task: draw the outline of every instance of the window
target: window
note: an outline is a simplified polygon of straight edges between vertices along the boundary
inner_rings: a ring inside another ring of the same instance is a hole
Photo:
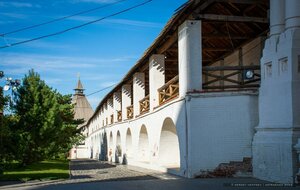
[[[265,78],[273,77],[272,76],[272,62],[267,62],[269,63],[265,63]]]
[[[285,57],[280,59],[279,60],[279,65],[278,63],[279,69],[278,68],[279,71],[279,75],[280,75],[287,72],[288,70],[288,61],[287,57]]]

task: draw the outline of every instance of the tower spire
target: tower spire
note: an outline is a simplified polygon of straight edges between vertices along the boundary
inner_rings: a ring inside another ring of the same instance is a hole
[[[77,74],[78,80],[77,85],[74,89],[75,93],[75,95],[84,95],[84,90],[86,89],[84,89],[82,84],[80,80],[80,74],[79,73]]]

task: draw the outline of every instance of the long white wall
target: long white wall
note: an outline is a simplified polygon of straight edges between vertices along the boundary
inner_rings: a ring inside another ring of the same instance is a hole
[[[117,145],[121,145],[122,153],[127,155],[128,164],[164,171],[169,170],[173,168],[175,173],[182,176],[193,177],[198,174],[203,170],[212,170],[217,167],[219,163],[225,163],[231,161],[242,161],[244,157],[251,157],[251,145],[254,128],[258,123],[257,94],[249,92],[237,92],[233,93],[224,93],[196,94],[188,96],[184,99],[178,99],[156,109],[152,112],[141,116],[135,119],[110,125],[94,132],[88,137],[90,144],[87,145],[92,148],[94,153],[93,157],[98,158],[97,152],[100,139],[93,141],[89,140],[103,136],[106,131],[109,153],[109,160],[115,162],[115,149]],[[162,128],[168,128],[167,125],[172,126],[172,121],[174,124],[174,130],[170,129],[162,132]],[[168,149],[163,141],[173,143]],[[117,143],[117,133],[120,132],[120,143]],[[178,140],[174,139],[174,134],[177,135]],[[180,156],[176,158],[179,152]],[[168,158],[165,153],[169,154]],[[128,133],[132,134],[129,137]],[[126,141],[131,141],[130,144]]]

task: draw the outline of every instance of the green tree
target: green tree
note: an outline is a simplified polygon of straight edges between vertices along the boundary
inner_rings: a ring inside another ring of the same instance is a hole
[[[8,106],[10,98],[9,96],[3,96],[2,92],[2,88],[0,87],[0,138],[0,175],[3,171],[3,169],[6,163],[7,163],[14,159],[16,154],[15,143],[17,140],[15,135],[11,128],[17,120],[16,116],[10,115],[6,115],[2,114],[8,109]]]
[[[18,120],[13,128],[18,136],[18,158],[24,165],[55,156],[60,153],[64,153],[71,148],[74,139],[78,139],[80,132],[76,126],[83,121],[75,120],[74,119],[73,105],[71,103],[71,95],[62,95],[45,84],[38,74],[31,70],[25,77],[15,96],[15,103],[13,106],[14,113],[18,116]]]

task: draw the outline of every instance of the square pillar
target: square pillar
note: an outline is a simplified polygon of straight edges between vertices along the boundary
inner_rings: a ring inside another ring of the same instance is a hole
[[[131,93],[132,86],[130,84],[126,84],[122,86],[121,96],[122,96],[121,108],[122,110],[122,119],[123,121],[127,119],[127,107],[131,105],[132,103],[131,98],[132,100],[132,91]]]
[[[140,108],[139,101],[143,99],[145,96],[145,74],[140,72],[138,72],[134,74],[133,79],[133,106],[134,116],[136,116],[140,114]]]
[[[300,91],[300,30],[298,26],[300,26],[300,15],[299,11],[300,5],[300,1],[296,0],[285,0],[286,14],[285,22],[286,30],[278,36],[274,35],[266,40],[261,61],[261,85],[259,95],[259,124],[256,128],[256,132],[254,136],[252,145],[253,155],[253,173],[254,177],[265,180],[280,183],[291,183],[295,182],[295,178],[299,168],[297,154],[294,147],[300,137],[300,101],[299,97]],[[275,17],[272,14],[277,14],[276,10],[271,10],[271,17]],[[272,4],[278,2],[271,0],[271,9],[274,7]]]
[[[183,24],[179,26],[178,33],[178,54],[179,64],[178,62],[179,70],[179,96],[184,97],[187,92],[198,91],[202,90],[202,55],[201,32],[201,20],[186,20]]]
[[[113,104],[114,108],[113,110],[114,114],[113,112],[114,116],[114,122],[118,122],[118,111],[122,110],[121,109],[121,92],[114,92],[113,97]]]
[[[107,120],[108,114],[108,106],[106,101],[103,105],[103,110],[104,122],[104,126],[107,126],[108,124]]]
[[[111,116],[113,113],[113,98],[109,98],[107,101],[108,110],[107,114],[108,112],[107,116],[108,120],[108,124],[112,124],[111,121]]]
[[[151,56],[149,60],[149,84],[150,104],[150,110],[153,110],[153,108],[159,105],[159,95],[157,90],[165,84],[165,56],[161,54],[155,54]]]

